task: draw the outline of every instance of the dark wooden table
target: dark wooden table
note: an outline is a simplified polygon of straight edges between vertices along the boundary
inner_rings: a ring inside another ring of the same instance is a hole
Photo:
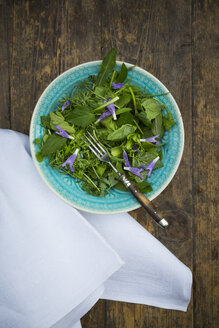
[[[217,174],[218,162],[218,121],[217,110],[219,74],[218,56],[219,26],[219,1],[215,0],[116,0],[112,1],[96,0],[37,0],[0,0],[0,72],[0,127],[13,129],[28,134],[30,121],[35,104],[45,87],[58,75],[69,68],[81,63],[102,58],[107,51],[113,46],[118,49],[118,59],[132,63],[144,68],[160,79],[172,93],[180,107],[185,127],[185,148],[183,158],[177,173],[173,180],[156,201],[162,210],[170,210],[179,218],[180,228],[173,234],[168,234],[153,225],[142,209],[130,213],[193,271],[194,278],[192,299],[187,313],[166,310],[140,305],[100,300],[82,320],[83,328],[148,328],[193,327],[218,328],[219,288],[218,244],[219,227],[218,207],[218,178]]]

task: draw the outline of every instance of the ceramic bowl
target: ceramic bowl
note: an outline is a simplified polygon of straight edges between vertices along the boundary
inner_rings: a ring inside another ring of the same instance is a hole
[[[70,95],[75,85],[84,80],[90,75],[94,75],[98,73],[102,61],[93,61],[76,66],[66,71],[49,84],[39,99],[33,112],[30,129],[30,141],[31,151],[34,163],[41,177],[51,190],[66,202],[76,208],[89,212],[107,214],[125,212],[136,209],[141,206],[129,192],[125,192],[114,189],[104,197],[96,197],[88,194],[81,189],[81,184],[71,177],[60,173],[49,166],[46,157],[42,162],[38,162],[35,155],[39,150],[39,146],[34,143],[35,138],[42,138],[44,128],[40,124],[40,117],[49,113],[55,110],[60,100],[66,95]],[[152,183],[153,191],[145,195],[151,200],[155,198],[165,189],[172,179],[178,168],[182,156],[184,145],[184,132],[183,123],[180,111],[171,93],[160,98],[171,112],[176,123],[169,132],[165,132],[162,141],[166,144],[162,147],[163,151],[163,167],[154,171],[148,181]],[[167,88],[156,78],[148,72],[138,67],[129,71],[128,77],[132,79],[132,83],[152,94],[160,94],[168,92]],[[116,65],[116,69],[121,68],[122,62],[117,61]],[[133,65],[125,63],[129,67]]]

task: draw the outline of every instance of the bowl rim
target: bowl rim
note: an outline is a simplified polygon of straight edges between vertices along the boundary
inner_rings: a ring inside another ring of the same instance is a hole
[[[59,75],[49,83],[40,96],[34,108],[31,119],[29,133],[29,140],[31,153],[34,164],[40,176],[44,182],[49,188],[53,192],[60,198],[65,202],[71,206],[83,211],[90,213],[101,214],[115,214],[127,212],[137,209],[141,207],[140,203],[123,210],[114,210],[110,212],[104,212],[92,210],[79,206],[69,201],[57,192],[50,184],[45,178],[40,168],[35,155],[35,150],[33,144],[33,140],[34,122],[38,107],[41,102],[41,100],[48,91],[56,82],[60,77],[68,72],[74,71],[77,68],[89,65],[96,64],[101,64],[103,60],[96,60],[94,61],[86,62],[72,67],[68,69]],[[177,171],[182,158],[183,153],[184,149],[185,137],[184,126],[182,116],[178,106],[174,98],[170,92],[167,88],[159,79],[149,72],[142,68],[133,64],[122,61],[116,61],[116,64],[120,64],[124,63],[127,67],[136,66],[132,69],[147,75],[156,81],[155,82],[162,86],[165,92],[168,92],[168,95],[175,108],[178,113],[182,141],[181,146],[180,152],[178,154],[177,160],[175,164],[171,173],[165,181],[165,182],[153,195],[149,200],[153,200],[161,194],[166,188],[169,184],[173,178]]]

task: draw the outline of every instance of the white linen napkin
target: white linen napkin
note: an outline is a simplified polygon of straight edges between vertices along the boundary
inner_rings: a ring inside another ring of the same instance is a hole
[[[156,306],[164,308],[186,311],[190,298],[192,279],[191,271],[171,253],[156,239],[126,213],[113,215],[96,215],[78,211],[66,204],[50,191],[39,176],[35,168],[30,154],[28,137],[20,133],[9,130],[0,130],[0,147],[1,151],[0,164],[0,327],[33,328],[73,328],[80,327],[79,319],[88,311],[99,298],[132,302]]]

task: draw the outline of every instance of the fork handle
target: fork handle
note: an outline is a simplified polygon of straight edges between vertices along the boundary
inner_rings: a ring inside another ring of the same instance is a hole
[[[168,223],[165,218],[163,218],[161,214],[160,214],[152,203],[133,183],[129,182],[131,181],[124,175],[123,174],[120,178],[120,179],[138,201],[146,210],[149,214],[161,228],[167,228],[169,224]]]

